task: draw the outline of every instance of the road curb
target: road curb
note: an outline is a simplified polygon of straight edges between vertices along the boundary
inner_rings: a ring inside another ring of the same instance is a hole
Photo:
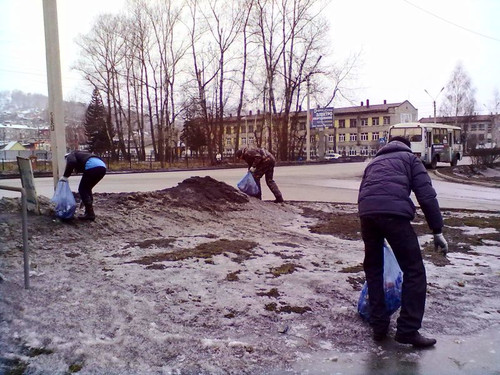
[[[441,173],[437,170],[433,170],[433,173],[437,176],[446,180],[448,180],[454,182],[465,184],[470,184],[483,186],[488,187],[496,188],[500,188],[499,184],[492,183],[479,181],[475,181],[470,179],[463,179],[456,177],[452,177],[448,175]]]

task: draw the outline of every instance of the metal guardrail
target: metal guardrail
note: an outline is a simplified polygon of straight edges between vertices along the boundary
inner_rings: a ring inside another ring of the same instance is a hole
[[[29,289],[30,284],[29,281],[29,262],[28,239],[27,216],[27,201],[26,190],[23,188],[13,187],[0,185],[0,189],[21,192],[22,208],[22,227],[23,247],[24,269],[24,283],[25,289]]]

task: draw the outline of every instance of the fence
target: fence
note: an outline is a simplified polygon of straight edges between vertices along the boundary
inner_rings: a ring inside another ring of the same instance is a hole
[[[36,158],[37,160],[41,160],[52,161],[52,152],[43,150],[2,150],[0,153],[0,161],[5,162],[15,162],[18,156],[21,157],[31,159]]]

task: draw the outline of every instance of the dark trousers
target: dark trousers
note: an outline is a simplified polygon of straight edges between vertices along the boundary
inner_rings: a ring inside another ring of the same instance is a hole
[[[374,332],[384,332],[389,325],[390,319],[385,309],[385,300],[383,286],[383,270],[384,260],[383,247],[384,237],[388,241],[403,272],[402,297],[402,304],[400,314],[397,320],[397,332],[403,335],[411,335],[420,329],[425,309],[426,289],[426,274],[417,237],[408,219],[392,215],[372,215],[360,217],[362,237],[365,245],[365,256],[363,264],[367,282],[371,314],[370,324],[372,325]]]
[[[267,185],[277,200],[278,199],[282,199],[282,195],[276,183],[273,178],[275,162],[271,158],[261,163],[257,168],[253,176],[259,188],[259,192],[257,196],[258,199],[262,199],[262,192],[260,180],[264,174],[265,180]]]
[[[80,182],[78,190],[81,198],[81,201],[85,204],[93,204],[93,199],[92,190],[95,185],[105,176],[106,172],[106,167],[96,167],[84,171]]]

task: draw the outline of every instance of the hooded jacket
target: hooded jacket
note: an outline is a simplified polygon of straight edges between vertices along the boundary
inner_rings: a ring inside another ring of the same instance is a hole
[[[443,221],[436,195],[429,176],[422,162],[412,153],[410,148],[400,141],[392,141],[378,151],[375,157],[366,168],[361,183],[358,198],[358,210],[360,216],[379,214],[388,214],[405,217],[412,221],[415,216],[416,208],[410,197],[411,192],[413,191],[428,224],[433,233],[442,233]]]
[[[247,163],[249,168],[253,167],[258,168],[263,165],[267,163],[272,163],[274,166],[275,160],[273,155],[268,151],[264,149],[260,148],[256,149],[251,149],[245,148],[242,150],[242,154],[241,158]]]
[[[67,155],[66,160],[66,165],[65,170],[63,175],[66,177],[70,177],[74,169],[78,173],[83,173],[85,169],[85,165],[88,160],[92,157],[97,157],[97,156],[87,151],[73,151]]]

